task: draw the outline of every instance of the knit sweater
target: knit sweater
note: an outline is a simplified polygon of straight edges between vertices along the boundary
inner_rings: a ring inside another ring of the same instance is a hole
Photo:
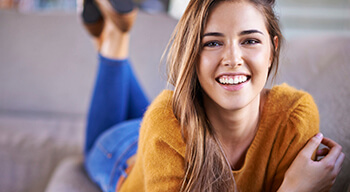
[[[276,191],[282,183],[284,175],[286,171],[300,150],[312,136],[319,132],[319,117],[317,108],[312,98],[308,93],[297,90],[285,84],[281,85],[275,86],[270,90],[263,108],[257,133],[248,149],[244,163],[241,169],[233,171],[234,176],[239,191],[245,192],[268,191]],[[185,144],[182,138],[181,129],[178,122],[173,113],[171,103],[172,91],[165,90],[156,98],[147,111],[143,120],[140,131],[139,145],[136,162],[131,172],[121,187],[122,192],[146,191],[159,192],[157,191],[171,192],[180,190],[184,175],[185,157]]]

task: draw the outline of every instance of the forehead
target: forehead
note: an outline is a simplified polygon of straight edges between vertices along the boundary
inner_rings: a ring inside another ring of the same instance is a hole
[[[248,2],[242,1],[238,2],[226,1],[222,1],[216,5],[210,10],[207,22],[205,26],[205,31],[220,31],[226,29],[235,30],[258,29],[262,30],[267,31],[265,23],[265,19],[263,14],[252,4]]]

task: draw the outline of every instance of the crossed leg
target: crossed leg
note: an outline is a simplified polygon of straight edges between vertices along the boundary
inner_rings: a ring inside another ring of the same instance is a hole
[[[95,84],[87,120],[86,135],[86,139],[84,148],[85,158],[85,167],[91,179],[97,183],[103,191],[114,191],[119,177],[124,174],[127,167],[127,160],[135,154],[137,149],[138,132],[143,114],[149,104],[148,99],[139,84],[134,74],[128,57],[129,53],[130,30],[132,27],[137,14],[136,7],[126,13],[119,13],[112,6],[108,0],[96,0],[96,4],[101,13],[103,24],[100,34],[92,33],[86,28],[95,42],[96,49],[99,53],[98,57],[99,65]]]

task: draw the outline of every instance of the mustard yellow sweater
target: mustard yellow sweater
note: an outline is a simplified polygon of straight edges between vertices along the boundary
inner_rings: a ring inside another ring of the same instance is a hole
[[[255,137],[247,152],[244,164],[241,169],[233,172],[239,191],[243,192],[276,191],[279,187],[287,169],[300,150],[312,136],[319,132],[319,117],[317,108],[311,96],[305,92],[299,91],[285,84],[273,87],[269,93],[262,112],[259,127]],[[160,191],[169,192],[179,191],[184,174],[184,166],[185,144],[181,136],[179,124],[173,114],[170,102],[172,95],[172,91],[166,90],[159,95],[151,105],[145,115],[140,132],[139,145],[136,162],[131,172],[121,187],[121,192],[138,192],[147,191],[156,192]]]

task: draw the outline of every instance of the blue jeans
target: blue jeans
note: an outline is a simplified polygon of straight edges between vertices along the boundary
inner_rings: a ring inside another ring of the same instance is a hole
[[[94,90],[87,119],[86,140],[84,148],[85,158],[85,168],[90,178],[105,192],[115,191],[116,185],[121,175],[126,176],[125,171],[127,167],[126,161],[132,156],[136,154],[138,141],[139,131],[141,119],[149,103],[136,78],[132,70],[131,65],[128,59],[122,60],[117,60],[109,59],[99,55],[99,67]]]

